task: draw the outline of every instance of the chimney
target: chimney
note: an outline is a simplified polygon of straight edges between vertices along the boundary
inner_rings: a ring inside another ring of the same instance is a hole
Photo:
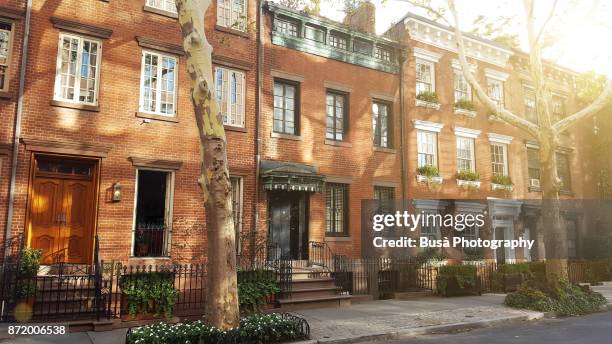
[[[376,12],[375,5],[368,0],[361,3],[353,12],[347,13],[344,19],[344,24],[356,30],[369,33],[371,34],[375,34],[375,14]]]

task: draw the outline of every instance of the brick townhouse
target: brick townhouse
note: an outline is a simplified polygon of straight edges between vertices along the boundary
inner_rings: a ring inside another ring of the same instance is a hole
[[[199,149],[180,30],[173,2],[156,0],[122,1],[51,1],[33,0],[21,129],[12,222],[7,234],[13,237],[25,232],[27,246],[44,249],[43,262],[89,263],[93,255],[95,233],[99,236],[101,258],[142,263],[141,258],[162,258],[170,256],[176,260],[198,261],[205,256],[204,215],[197,179],[199,172]],[[214,62],[217,95],[221,100],[230,145],[228,155],[232,178],[237,229],[252,227],[252,198],[255,182],[254,136],[256,35],[247,28],[256,15],[256,1],[231,1],[211,6],[206,18],[208,34],[215,49]],[[2,108],[0,189],[2,196],[0,222],[4,221],[10,174],[4,153],[11,149],[12,120],[8,121],[16,112],[17,74],[25,1],[14,1],[17,10],[0,10],[1,49],[5,49],[5,29],[10,28],[12,46],[0,62],[9,66],[8,90],[0,101]]]
[[[295,11],[271,2],[240,1],[214,3],[207,14],[207,35],[213,45],[216,94],[220,100],[229,142],[229,163],[232,176],[236,229],[242,238],[253,231],[279,247],[283,256],[298,260],[308,260],[311,241],[325,243],[335,252],[357,257],[368,242],[362,242],[361,201],[369,199],[411,199],[413,208],[431,212],[487,212],[488,224],[482,231],[468,230],[463,235],[497,239],[525,235],[538,239],[539,248],[531,252],[486,252],[485,257],[504,261],[542,256],[541,223],[538,219],[537,145],[520,132],[500,122],[474,98],[457,70],[456,55],[452,46],[452,30],[410,13],[383,36],[374,35],[374,6],[367,3],[341,23]],[[44,262],[90,263],[97,233],[102,259],[140,262],[169,257],[180,262],[205,258],[204,213],[197,184],[199,151],[178,24],[172,0],[106,1],[33,1],[22,113],[17,110],[17,73],[25,11],[21,2],[0,9],[0,23],[10,23],[8,49],[4,62],[9,73],[7,91],[1,93],[2,114],[12,121],[0,123],[0,197],[8,197],[14,115],[22,119],[11,224],[6,225],[8,237],[24,233],[27,246],[44,249]],[[472,36],[468,38],[469,57],[478,78],[500,103],[526,117],[534,111],[524,53]],[[566,197],[585,198],[593,194],[592,185],[585,184],[577,133],[571,132],[558,155]],[[555,90],[555,109],[561,117],[574,107],[573,72],[551,65],[546,68]],[[585,229],[584,216],[567,210],[573,241],[570,250],[576,251],[577,232]],[[438,167],[441,176],[427,179],[417,174],[417,168],[427,165]],[[480,175],[479,182],[456,179],[456,170],[470,170]],[[492,183],[492,175],[511,176],[513,187]],[[473,100],[475,109],[459,109],[454,106],[458,99]],[[433,237],[446,235],[441,228],[422,228],[421,233]],[[422,91],[435,92],[437,101],[416,99]],[[5,220],[8,202],[0,202],[0,222]],[[258,22],[259,4],[263,15]]]

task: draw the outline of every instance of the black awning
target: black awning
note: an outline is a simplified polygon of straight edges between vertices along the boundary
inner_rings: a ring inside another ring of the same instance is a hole
[[[320,192],[325,181],[325,177],[321,175],[317,174],[317,169],[315,166],[303,164],[268,160],[262,160],[260,163],[260,173],[263,183],[264,190],[304,191],[309,192]]]

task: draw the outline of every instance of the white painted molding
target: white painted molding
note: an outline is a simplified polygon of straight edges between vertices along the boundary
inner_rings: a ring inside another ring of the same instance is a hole
[[[459,61],[460,60],[454,59],[451,62],[452,68],[457,70],[461,70],[461,65]],[[468,63],[468,65],[470,69],[471,72],[474,73],[477,71],[478,66],[474,64]]]
[[[372,91],[371,90],[370,95],[371,98],[385,101],[390,102],[395,102],[395,98],[393,95],[381,92]]]
[[[514,137],[505,135],[493,133],[488,133],[487,135],[489,139],[490,142],[493,142],[505,144],[510,144]]]
[[[476,138],[480,135],[481,131],[481,130],[472,129],[468,128],[460,127],[454,127],[454,132],[456,136],[471,138],[475,139]]]
[[[488,68],[485,68],[485,75],[487,78],[499,80],[505,82],[509,78],[509,74],[504,72]]]
[[[422,130],[439,133],[444,126],[444,124],[420,120],[414,120],[413,122],[416,129]]]
[[[413,48],[413,53],[415,57],[421,59],[432,62],[437,63],[438,63],[440,59],[442,56],[442,54],[437,53],[416,47]]]
[[[526,143],[526,147],[529,148],[535,149],[539,149],[540,147],[538,143],[534,141],[527,141]]]

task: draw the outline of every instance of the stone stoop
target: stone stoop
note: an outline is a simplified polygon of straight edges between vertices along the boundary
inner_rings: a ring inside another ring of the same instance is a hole
[[[351,305],[351,295],[339,295],[340,289],[336,286],[334,281],[329,275],[329,273],[318,267],[303,267],[301,268],[294,268],[292,272],[291,292],[284,298],[278,299],[277,303],[281,310],[291,311],[305,309],[335,307],[343,307]]]

